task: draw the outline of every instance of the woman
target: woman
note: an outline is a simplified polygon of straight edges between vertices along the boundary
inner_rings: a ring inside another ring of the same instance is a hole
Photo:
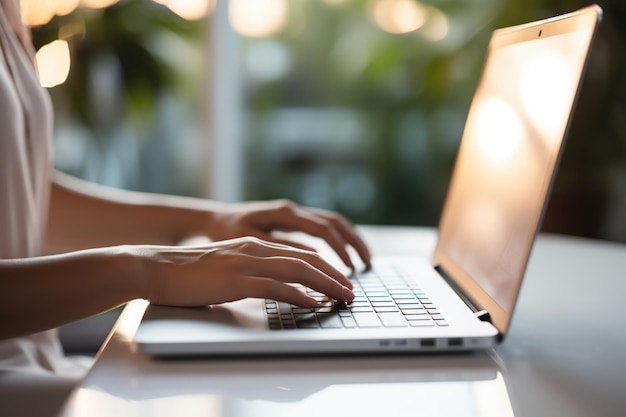
[[[154,303],[178,306],[194,306],[226,302],[248,297],[271,298],[303,306],[313,306],[316,301],[287,283],[298,282],[339,300],[348,301],[354,298],[349,280],[309,249],[274,238],[270,233],[275,230],[301,231],[324,239],[350,268],[354,268],[345,247],[352,246],[368,267],[370,260],[367,248],[348,222],[338,215],[319,210],[305,209],[284,201],[227,205],[198,199],[152,195],[107,189],[59,174],[53,175],[51,165],[52,112],[48,96],[39,86],[33,64],[33,53],[27,29],[20,23],[19,0],[0,0],[0,178],[0,380],[0,392],[16,402],[19,398],[12,391],[24,375],[37,375],[49,381],[53,378],[69,378],[59,393],[64,396],[76,376],[85,369],[64,358],[55,332],[50,329],[112,308],[136,298],[144,298]],[[208,236],[212,242],[202,246],[175,246],[186,239],[198,235]],[[6,398],[2,398],[3,410],[7,409]],[[46,399],[39,393],[37,403]]]

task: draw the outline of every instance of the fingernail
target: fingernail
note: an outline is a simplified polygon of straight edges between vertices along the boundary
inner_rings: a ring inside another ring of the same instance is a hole
[[[355,297],[354,293],[348,288],[347,287],[343,287],[342,293],[344,297],[347,301],[352,301]]]

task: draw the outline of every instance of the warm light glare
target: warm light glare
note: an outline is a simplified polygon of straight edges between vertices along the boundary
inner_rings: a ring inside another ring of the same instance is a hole
[[[55,0],[21,0],[20,4],[23,23],[28,26],[39,26],[48,23],[55,15],[57,5]]]
[[[141,318],[144,314],[149,302],[143,299],[137,299],[127,304],[123,312],[123,319],[120,320],[116,328],[116,335],[126,342],[130,344],[138,328]]]
[[[409,0],[376,0],[371,10],[372,16],[377,25],[382,29],[390,33],[397,34],[412,32],[420,28],[426,21],[427,13],[423,6],[415,1]]]
[[[488,98],[481,101],[477,106],[475,118],[476,122],[474,134],[476,135],[482,153],[491,161],[497,163],[504,162],[509,159],[521,142],[523,129],[520,121],[517,115],[507,102],[503,100],[495,98]]]
[[[56,4],[55,14],[61,16],[67,15],[74,11],[79,5],[80,0],[57,0],[53,2]]]
[[[557,52],[550,50],[551,54],[546,54],[542,57],[524,63],[520,86],[522,103],[526,112],[543,138],[559,138],[559,130],[563,128],[563,116],[568,110],[568,105],[570,101],[573,81],[573,69],[567,66],[564,59]]]
[[[446,15],[440,10],[434,7],[428,7],[428,17],[427,21],[420,30],[420,33],[429,40],[434,41],[439,41],[444,39],[449,34],[450,28],[449,21]]]
[[[82,6],[90,8],[104,8],[116,3],[120,0],[20,0],[21,13],[23,22],[30,27],[45,25],[56,15],[63,16],[69,14],[75,10],[78,6]]]
[[[278,32],[285,26],[287,15],[287,0],[229,0],[229,18],[232,28],[238,33],[244,36],[255,37],[266,37]]]
[[[156,2],[164,5],[181,17],[187,20],[198,20],[207,16],[215,7],[215,0],[153,0]]]
[[[70,56],[69,47],[66,41],[62,40],[57,40],[42,47],[36,54],[36,62],[39,74],[41,86],[49,88],[64,83],[69,73],[70,67]]]
[[[95,8],[104,8],[112,5],[118,2],[120,0],[80,0],[80,5],[84,7],[97,9]]]

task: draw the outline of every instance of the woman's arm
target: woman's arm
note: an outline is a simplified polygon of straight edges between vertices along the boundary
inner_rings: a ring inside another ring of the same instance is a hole
[[[342,301],[350,301],[355,297],[351,291],[352,285],[343,275],[313,252],[251,238],[240,238],[201,246],[159,246],[135,245],[100,248],[49,256],[22,259],[0,260],[1,289],[0,294],[0,317],[4,318],[0,327],[0,340],[51,328],[107,310],[136,298],[144,298],[155,304],[179,306],[199,306],[227,302],[249,297],[273,299],[307,307],[315,306],[317,301],[288,283],[298,283]]]
[[[370,255],[366,246],[349,222],[337,214],[323,210],[303,208],[286,200],[230,204],[224,204],[202,199],[132,192],[108,188],[79,180],[59,173],[53,181],[46,247],[47,253],[59,253],[89,248],[125,244],[152,244],[175,245],[188,238],[196,236],[206,236],[215,241],[247,236],[252,236],[271,242],[294,245],[303,249],[311,249],[276,237],[274,231],[300,231],[320,238],[327,242],[348,267],[355,269],[347,250],[347,246],[353,247],[366,266],[370,267]]]
[[[199,234],[198,226],[211,215],[208,201],[204,211],[184,209],[195,199],[125,191],[93,184],[61,173],[56,173],[52,184],[46,241],[46,253],[61,253],[91,248],[124,244],[151,244],[174,245],[193,234]]]
[[[0,313],[4,318],[0,327],[0,339],[28,334],[52,328],[108,310],[136,298],[145,297],[140,275],[133,273],[136,268],[133,258],[125,249],[121,248],[96,249],[66,254],[22,259],[0,260],[0,271],[2,291],[0,291]]]

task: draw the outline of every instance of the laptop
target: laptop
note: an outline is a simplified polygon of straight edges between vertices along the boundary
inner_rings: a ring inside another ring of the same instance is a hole
[[[432,259],[373,257],[373,270],[353,275],[356,299],[348,304],[335,302],[318,293],[319,307],[307,310],[270,300],[251,299],[200,308],[180,308],[149,305],[134,337],[135,344],[143,353],[158,356],[205,355],[211,356],[313,354],[338,354],[477,350],[492,347],[503,340],[508,330],[533,243],[541,222],[580,86],[590,48],[602,11],[595,5],[574,12],[545,20],[493,31],[467,120],[438,227],[438,240]]]

